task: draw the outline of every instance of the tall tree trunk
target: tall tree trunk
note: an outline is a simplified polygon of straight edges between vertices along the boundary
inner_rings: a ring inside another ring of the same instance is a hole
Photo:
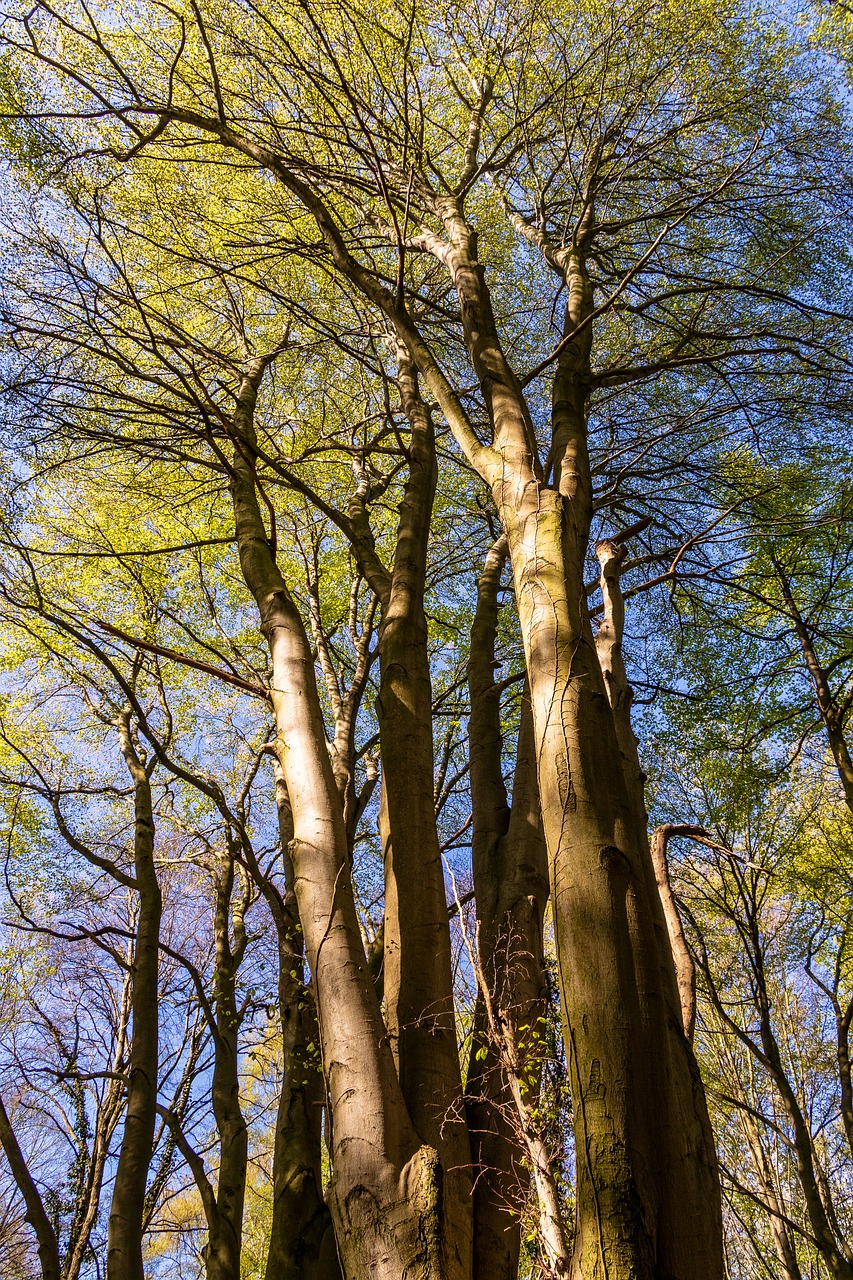
[[[63,1263],[63,1280],[77,1280],[89,1250],[90,1237],[99,1215],[104,1174],[110,1151],[111,1140],[124,1108],[124,1089],[120,1074],[126,1059],[129,1026],[131,1011],[132,967],[124,975],[119,1006],[111,1068],[115,1075],[106,1085],[101,1103],[97,1111],[89,1156],[88,1166],[80,1183],[74,1215],[68,1237],[68,1247]],[[132,963],[133,949],[128,947],[128,961]],[[143,1235],[146,1220],[143,1215]]]
[[[220,856],[216,876],[214,919],[214,1001],[215,1005],[214,1064],[211,1086],[211,1099],[219,1146],[215,1211],[208,1214],[208,1240],[204,1255],[207,1280],[240,1280],[240,1263],[248,1153],[248,1134],[239,1099],[239,1033],[241,1018],[236,1001],[236,980],[246,943],[242,903],[232,904],[235,866],[234,849],[229,849]],[[233,914],[234,946],[230,934]]]
[[[722,1229],[716,1160],[703,1092],[692,1052],[683,1034],[672,956],[663,948],[661,908],[654,886],[646,828],[639,825],[637,800],[628,793],[620,746],[584,606],[583,568],[589,521],[564,494],[530,486],[519,475],[514,486],[499,481],[495,492],[509,536],[533,702],[544,828],[549,851],[578,1162],[574,1275],[585,1280],[664,1276],[717,1280],[722,1274]]]
[[[280,764],[276,763],[276,797],[284,874],[284,894],[265,878],[261,886],[272,913],[278,937],[278,990],[283,1042],[283,1076],[276,1125],[273,1171],[273,1207],[265,1280],[341,1280],[330,1214],[322,1195],[321,1163],[324,1092],[318,1045],[318,1033],[313,995],[303,981],[304,947],[295,892],[290,846],[293,835],[292,813]]]
[[[152,1155],[157,1112],[159,1037],[158,987],[160,927],[163,903],[154,863],[154,824],[150,780],[132,729],[130,707],[126,707],[117,721],[121,748],[134,788],[134,868],[139,907],[131,969],[132,978],[131,997],[132,1023],[129,1054],[127,1096],[124,1130],[117,1165],[108,1227],[107,1280],[143,1280],[142,1229],[147,1178]]]
[[[750,922],[755,975],[755,991],[759,1017],[760,1038],[766,1067],[774,1081],[791,1128],[796,1165],[813,1237],[828,1272],[834,1280],[853,1280],[853,1260],[845,1254],[838,1232],[834,1207],[821,1184],[821,1178],[812,1135],[795,1090],[785,1068],[772,1022],[771,1007],[757,926],[754,920]]]
[[[813,632],[797,605],[790,579],[777,559],[773,556],[773,562],[780,585],[788,614],[792,622],[808,672],[813,684],[817,706],[824,727],[848,809],[853,813],[853,761],[845,734],[844,711],[831,687],[827,672],[821,663],[815,647]],[[836,1057],[839,1078],[841,1114],[849,1149],[853,1155],[853,1079],[851,1075],[850,1029],[853,1018],[853,997],[843,1008],[839,999],[840,959],[845,944],[841,941],[834,990],[820,984],[832,1000],[836,1024]]]
[[[545,1011],[542,926],[548,893],[547,858],[541,830],[530,702],[526,692],[523,699],[510,810],[503,780],[503,742],[499,688],[494,679],[496,629],[498,617],[497,593],[508,549],[503,537],[489,551],[479,582],[468,668],[470,702],[469,743],[473,821],[472,860],[478,927],[478,957],[493,1007],[506,1022],[506,1032],[528,1079],[530,1064],[541,1059],[541,1021]],[[474,1280],[516,1280],[521,1242],[518,1214],[529,1184],[530,1153],[520,1134],[521,1118],[498,1046],[494,1044],[483,994],[478,995],[466,1091],[466,1104],[475,1170],[474,1199]],[[525,1108],[538,1092],[538,1074],[534,1086],[528,1087]]]
[[[554,381],[553,434],[557,490],[545,487],[531,448],[532,426],[516,380],[503,357],[483,276],[470,237],[463,237],[451,260],[471,357],[490,411],[502,464],[491,472],[492,492],[508,539],[531,691],[544,830],[549,854],[561,988],[575,1120],[577,1175],[574,1276],[588,1280],[667,1276],[679,1280],[719,1280],[723,1273],[721,1211],[716,1160],[703,1092],[690,1046],[684,1035],[671,955],[662,949],[662,915],[636,798],[629,794],[621,750],[585,605],[584,570],[592,507],[585,404],[589,356],[588,336],[564,349]],[[567,334],[590,312],[589,289],[582,260],[568,268]]]
[[[18,1143],[2,1098],[0,1098],[0,1141],[13,1178],[25,1204],[25,1217],[35,1233],[42,1280],[61,1280],[61,1271],[58,1242],[55,1230],[45,1210],[43,1200]]]
[[[767,985],[762,939],[754,902],[747,894],[741,894],[741,902],[746,908],[746,921],[738,924],[741,937],[747,942],[752,996],[758,1020],[758,1038],[754,1038],[728,1010],[716,986],[706,949],[696,953],[705,981],[705,987],[713,1006],[725,1024],[767,1072],[776,1089],[791,1130],[791,1146],[814,1245],[833,1280],[853,1280],[853,1260],[846,1254],[833,1202],[820,1167],[812,1133],[793,1084],[787,1072],[773,1026],[771,1000]]]
[[[398,349],[398,384],[403,408],[410,423],[409,474],[402,502],[390,583],[383,599],[379,636],[380,689],[377,704],[385,802],[390,839],[386,859],[385,949],[390,956],[384,972],[385,1015],[389,1034],[396,1043],[400,1084],[411,1118],[420,1137],[440,1153],[443,1171],[448,1244],[463,1275],[470,1272],[471,1204],[470,1150],[462,1103],[462,1086],[454,1013],[451,949],[444,874],[435,814],[432,695],[427,622],[424,606],[429,531],[437,473],[432,418],[418,390],[416,369],[404,349]]]
[[[679,999],[644,827],[627,786],[623,759],[587,612],[584,573],[593,499],[586,439],[586,399],[589,371],[591,295],[580,246],[567,253],[563,264],[568,291],[564,348],[559,359],[553,389],[553,455],[558,488],[547,488],[536,454],[530,412],[501,346],[475,241],[454,197],[438,200],[448,239],[438,251],[454,279],[469,354],[493,428],[492,447],[479,446],[462,409],[419,336],[399,312],[396,321],[473,462],[490,485],[508,542],[530,685],[544,829],[549,857],[566,1039],[575,1117],[578,1216],[572,1272],[580,1280],[644,1280],[663,1275],[681,1280],[722,1280],[722,1229],[718,1171],[704,1094],[691,1048],[683,1033]],[[579,339],[567,341],[578,324],[586,324]]]
[[[761,1189],[762,1199],[766,1205],[769,1224],[778,1260],[784,1280],[802,1280],[802,1275],[798,1262],[794,1244],[767,1154],[764,1148],[759,1130],[750,1108],[746,1106],[738,1110],[738,1118],[749,1150],[754,1172]]]
[[[346,1280],[455,1280],[465,1276],[444,1236],[445,1199],[441,1163],[437,1151],[420,1139],[408,1114],[364,951],[353,894],[343,813],[331,763],[306,632],[268,542],[256,493],[254,412],[264,361],[248,361],[234,416],[235,444],[231,480],[237,542],[243,576],[255,600],[272,659],[272,697],[277,731],[276,749],[293,812],[294,836],[291,843],[295,889],[315,992],[327,1094],[331,1111],[333,1176],[329,1195]]]
[[[835,1007],[836,1033],[836,1055],[838,1067],[840,1087],[840,1107],[849,1151],[853,1157],[853,1075],[851,1071],[850,1030],[853,1019],[853,998],[851,998],[843,1009],[836,998]]]
[[[645,801],[645,776],[640,763],[638,742],[631,721],[631,709],[634,693],[628,679],[623,653],[625,611],[621,585],[621,569],[627,540],[652,522],[644,519],[613,537],[599,541],[595,548],[599,562],[603,612],[595,639],[596,650],[613,716],[628,797],[634,812],[636,829],[649,855],[642,858],[661,961],[661,984],[664,991],[671,989],[672,967],[674,963],[681,1015],[681,1026],[692,1045],[695,1016],[695,998],[693,966],[668,878],[666,858],[666,834],[655,833],[663,842],[656,848],[648,837],[648,817]],[[675,829],[667,828],[666,832],[673,834]]]

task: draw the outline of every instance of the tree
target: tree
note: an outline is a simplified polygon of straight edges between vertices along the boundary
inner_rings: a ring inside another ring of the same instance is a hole
[[[300,5],[273,10],[156,11],[157,41],[100,30],[89,15],[41,8],[6,30],[13,87],[30,119],[28,165],[55,162],[72,234],[58,238],[47,219],[29,235],[27,277],[5,316],[12,346],[38,345],[39,376],[19,367],[11,382],[22,412],[37,404],[40,418],[18,433],[61,451],[108,447],[113,457],[168,459],[228,484],[241,571],[268,647],[278,760],[293,815],[293,883],[314,989],[332,1127],[330,1202],[345,1274],[468,1276],[493,1228],[480,1232],[467,1192],[471,1162],[455,1036],[450,933],[435,813],[432,681],[425,602],[440,415],[454,439],[466,502],[485,491],[510,562],[532,717],[521,717],[516,781],[522,813],[532,753],[551,887],[578,1162],[573,1275],[722,1275],[719,1183],[706,1104],[689,1040],[647,834],[643,783],[621,656],[622,539],[654,518],[676,537],[667,578],[726,511],[721,439],[701,440],[711,422],[732,438],[754,427],[750,407],[788,377],[806,402],[846,369],[847,314],[817,255],[844,256],[828,234],[803,253],[802,233],[841,192],[841,109],[788,33],[713,6],[682,14],[664,4],[618,17],[597,5],[539,8],[520,31],[511,12],[461,14],[392,6],[384,16]],[[383,1013],[364,945],[352,872],[352,734],[334,680],[325,681],[338,729],[330,756],[311,643],[326,677],[331,657],[312,602],[302,616],[293,566],[279,554],[279,511],[297,492],[343,536],[379,604],[377,733],[382,758],[385,868]],[[474,848],[512,856],[498,874],[507,885],[521,864],[501,798],[493,697],[480,674],[477,689],[493,706],[470,717]],[[499,936],[513,907],[474,866],[487,986],[506,984]],[[535,908],[520,929],[533,980],[510,1033],[536,1011],[540,919]],[[658,478],[712,478],[710,522],[700,500],[660,496]],[[603,624],[593,637],[587,581],[594,529],[599,522]],[[129,237],[128,213],[154,201],[156,172],[169,173],[155,225]],[[368,389],[364,421],[334,399],[348,379]],[[401,501],[396,537],[374,519],[390,492]],[[677,422],[649,441],[645,410]],[[233,179],[226,200],[209,194],[221,164]],[[214,307],[199,295],[199,266],[217,291]],[[186,225],[192,205],[205,211],[201,235]],[[488,662],[489,625],[471,658]],[[798,107],[799,76],[811,87],[813,103]]]

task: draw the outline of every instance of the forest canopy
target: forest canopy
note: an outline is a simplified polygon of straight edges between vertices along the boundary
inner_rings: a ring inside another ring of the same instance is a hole
[[[841,1],[800,7],[729,0],[432,4],[430,0],[9,1],[0,20],[0,430],[3,501],[0,511],[0,1273],[24,1280],[853,1280],[853,295],[853,15]]]

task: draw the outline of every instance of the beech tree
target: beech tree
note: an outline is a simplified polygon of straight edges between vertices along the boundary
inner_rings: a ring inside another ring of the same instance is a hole
[[[662,684],[635,678],[623,653],[631,611],[671,624],[689,583],[720,641],[715,589],[744,587],[732,560],[753,553],[776,574],[769,595],[792,625],[842,775],[847,695],[835,693],[791,565],[778,550],[758,457],[797,448],[815,405],[844,420],[847,378],[845,105],[803,36],[739,6],[543,7],[524,17],[488,4],[467,12],[390,4],[381,11],[300,4],[138,9],[109,16],[44,4],[4,19],[7,147],[14,172],[3,296],[11,489],[7,540],[21,558],[7,592],[11,628],[33,614],[96,654],[102,636],[157,690],[165,663],[191,702],[201,681],[240,698],[234,731],[254,745],[242,783],[213,776],[202,744],[174,751],[168,697],[152,719],[128,678],[118,726],[136,801],[137,885],[152,870],[150,770],[200,794],[224,835],[214,859],[213,1004],[195,965],[194,997],[210,1025],[217,1184],[173,1108],[156,1102],[156,879],[131,963],[131,1061],[115,1178],[111,1278],[141,1276],[156,1114],[195,1181],[205,1214],[207,1276],[238,1275],[250,1135],[242,1110],[244,1011],[235,998],[250,908],[266,906],[275,943],[281,1049],[267,1276],[516,1277],[522,1253],[518,1206],[531,1199],[543,1275],[720,1278],[725,1270],[719,1172],[711,1120],[694,1048],[688,945],[661,847],[649,845],[643,748],[630,717],[636,691]],[[157,572],[157,626],[140,600],[116,610],[92,577],[56,612],[49,562],[56,534],[70,562],[196,555],[198,576]],[[555,1144],[541,1108],[548,1019],[545,919],[549,900],[574,1133]],[[804,1193],[815,1247],[834,1276],[850,1264],[814,1176]],[[787,1104],[802,1176],[812,1149],[779,1050],[771,1075]],[[114,500],[90,531],[78,496],[93,465]],[[252,802],[263,780],[275,857],[259,858]],[[451,863],[469,848],[474,920]],[[184,511],[185,533],[139,546],[175,520]],[[676,690],[685,667],[674,643],[666,658]],[[744,1138],[763,1177],[762,1137]],[[775,1234],[779,1263],[790,1266],[788,1235]],[[570,1156],[573,1210],[560,1198]],[[673,812],[668,825],[706,826]]]

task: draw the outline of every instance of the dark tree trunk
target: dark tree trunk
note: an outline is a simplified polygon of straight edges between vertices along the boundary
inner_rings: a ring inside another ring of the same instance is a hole
[[[503,780],[503,738],[501,724],[501,691],[494,678],[499,585],[507,551],[503,537],[489,551],[478,585],[478,601],[472,628],[468,675],[470,701],[469,742],[473,820],[472,857],[478,928],[479,961],[489,989],[492,1006],[504,1018],[527,1074],[542,1056],[541,1021],[545,1011],[543,921],[548,892],[547,858],[541,827],[529,696],[523,698],[510,810]],[[474,1202],[474,1280],[516,1280],[520,1245],[519,1213],[530,1189],[529,1162],[512,1093],[489,1029],[483,994],[478,997],[466,1089],[466,1103],[475,1169]],[[535,1099],[538,1083],[529,1090],[530,1100]]]
[[[380,690],[377,706],[385,799],[390,837],[385,862],[386,877],[384,994],[386,1023],[396,1049],[401,1088],[418,1135],[441,1154],[448,1245],[464,1275],[470,1270],[471,1204],[470,1150],[462,1103],[462,1084],[455,1025],[450,937],[443,867],[435,814],[432,694],[427,622],[424,607],[428,543],[437,472],[432,418],[419,392],[415,367],[402,349],[398,353],[398,382],[403,408],[410,423],[409,476],[401,506],[393,568],[382,608],[379,636]]]
[[[230,849],[220,857],[216,873],[214,920],[214,1066],[211,1087],[212,1108],[218,1136],[218,1166],[216,1192],[208,1213],[208,1240],[204,1256],[207,1280],[240,1280],[240,1264],[248,1153],[248,1134],[239,1099],[239,1031],[242,1018],[236,1004],[236,980],[246,943],[241,904],[232,906],[235,867],[234,850]],[[233,911],[234,946],[230,938]]]
[[[36,1237],[37,1249],[42,1280],[61,1280],[61,1269],[57,1237],[52,1224],[46,1213],[42,1199],[16,1138],[4,1104],[0,1097],[0,1141],[15,1183],[24,1201],[26,1219],[32,1227]]]
[[[143,1280],[142,1230],[147,1178],[152,1155],[157,1112],[159,1037],[158,987],[160,930],[162,899],[154,863],[154,821],[149,777],[133,736],[129,707],[119,717],[118,725],[122,752],[134,785],[134,849],[135,881],[139,905],[131,972],[131,1004],[132,1020],[128,1068],[127,1101],[123,1137],[119,1153],[109,1219],[107,1266],[108,1280]]]

